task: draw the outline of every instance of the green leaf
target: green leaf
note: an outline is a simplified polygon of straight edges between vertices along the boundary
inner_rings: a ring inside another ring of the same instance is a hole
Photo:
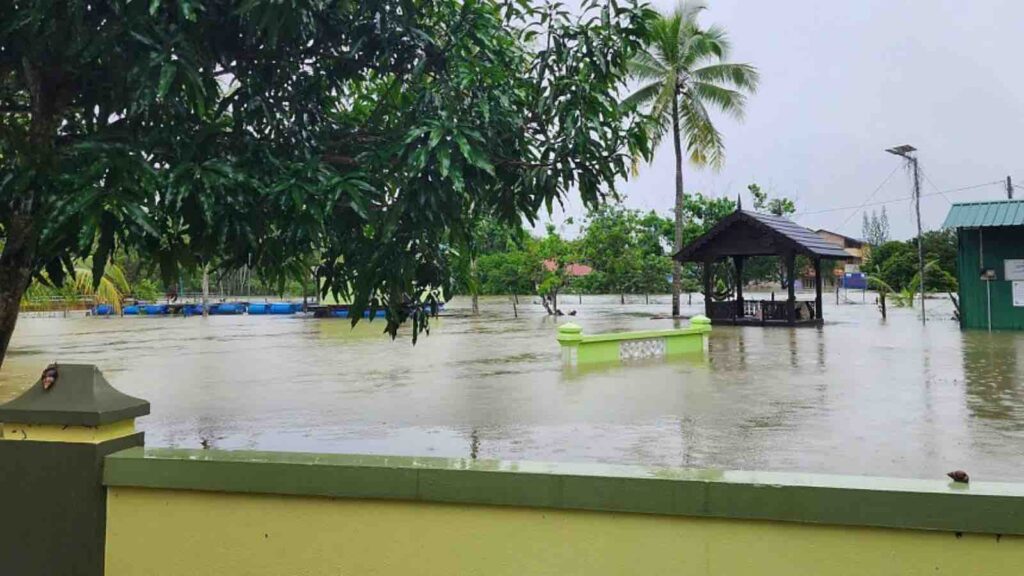
[[[161,100],[166,96],[176,75],[176,68],[175,63],[170,61],[163,64],[161,71],[158,88],[158,96]]]

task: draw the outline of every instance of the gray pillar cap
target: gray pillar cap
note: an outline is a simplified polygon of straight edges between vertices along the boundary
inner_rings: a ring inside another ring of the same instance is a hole
[[[150,414],[150,405],[147,401],[124,394],[110,385],[96,366],[91,364],[57,364],[58,378],[50,390],[43,390],[41,378],[18,398],[0,406],[0,422],[28,424],[47,424],[89,426],[98,426]]]

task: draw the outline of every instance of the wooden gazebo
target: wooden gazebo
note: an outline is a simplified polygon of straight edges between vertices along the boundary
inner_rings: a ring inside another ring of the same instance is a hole
[[[705,296],[705,313],[716,324],[730,324],[774,326],[816,325],[822,324],[822,287],[821,260],[849,260],[854,258],[841,247],[824,239],[812,231],[782,217],[737,209],[711,229],[675,254],[674,258],[681,262],[697,262],[703,264],[703,281]],[[744,259],[753,256],[777,256],[785,263],[788,285],[788,298],[784,300],[744,300],[742,276]],[[711,266],[722,258],[733,258],[736,272],[736,296],[735,300],[715,301],[710,296],[713,292]],[[816,296],[814,301],[797,302],[795,294],[795,260],[797,255],[806,255],[814,264]]]

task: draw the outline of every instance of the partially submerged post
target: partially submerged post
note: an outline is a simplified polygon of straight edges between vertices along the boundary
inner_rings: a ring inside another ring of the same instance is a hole
[[[103,458],[108,454],[143,444],[143,435],[135,431],[134,418],[148,414],[151,406],[146,401],[123,394],[112,387],[96,367],[90,364],[63,364],[56,366],[56,375],[46,374],[17,399],[0,406],[0,458],[3,472],[0,476],[0,507],[3,517],[0,527],[0,572],[21,576],[49,576],[53,575],[102,576],[104,571],[104,542],[106,522],[106,491],[101,483]]]

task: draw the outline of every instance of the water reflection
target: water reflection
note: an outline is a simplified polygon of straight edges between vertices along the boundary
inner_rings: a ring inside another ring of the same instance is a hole
[[[964,332],[962,350],[968,405],[973,417],[985,420],[998,428],[1013,431],[1024,431],[1024,375],[1019,359],[1024,357],[1024,340],[1017,338],[1008,338],[1002,333],[979,332]]]
[[[468,302],[453,301],[445,317],[433,323],[431,335],[412,347],[407,334],[391,341],[379,322],[351,326],[346,320],[275,317],[21,319],[0,380],[0,400],[10,399],[31,383],[50,360],[98,363],[114,386],[152,402],[152,415],[140,420],[150,446],[170,446],[443,456],[472,462],[474,458],[573,461],[728,469],[758,469],[944,478],[946,470],[962,468],[983,479],[1024,479],[1024,399],[1022,365],[1024,333],[960,333],[944,303],[929,303],[930,322],[923,328],[911,309],[894,309],[883,325],[873,304],[826,304],[827,325],[819,329],[715,327],[708,355],[565,371],[554,336],[558,322],[522,298],[516,320],[506,298],[483,299],[481,317],[468,315]],[[574,320],[588,332],[672,328],[678,321],[649,319],[668,310],[669,298],[634,299],[621,306],[616,298],[585,297]],[[685,312],[702,312],[698,299]]]

